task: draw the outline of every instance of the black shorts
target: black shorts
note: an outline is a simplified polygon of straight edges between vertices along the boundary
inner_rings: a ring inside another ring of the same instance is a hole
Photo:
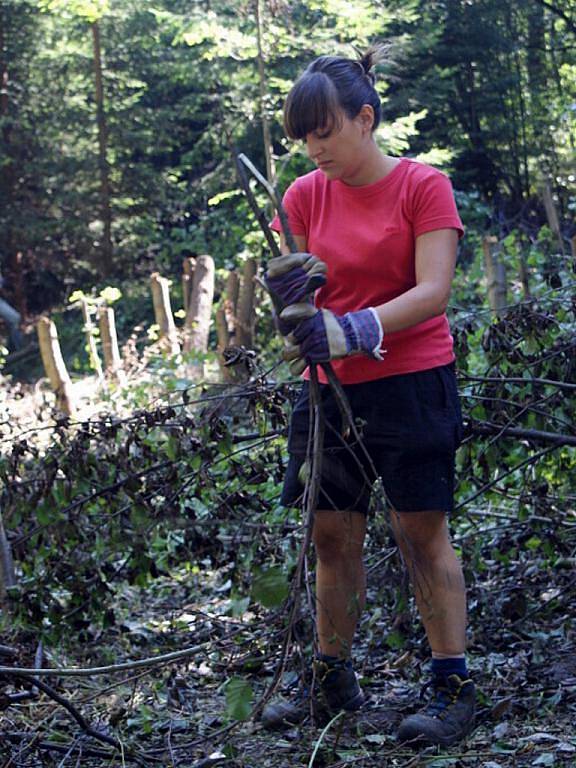
[[[353,434],[344,441],[340,411],[329,386],[321,385],[325,430],[321,489],[318,506],[321,510],[353,510],[366,513],[373,507],[379,506],[378,497],[373,488],[376,478],[380,477],[388,500],[397,511],[453,511],[453,501],[455,452],[462,438],[462,420],[455,375],[454,363],[424,371],[393,376],[358,384],[344,386],[362,441],[370,456],[370,463]],[[304,487],[299,476],[306,455],[309,432],[309,384],[305,381],[292,413],[288,445],[290,456],[282,493],[282,504],[294,507],[300,503]]]

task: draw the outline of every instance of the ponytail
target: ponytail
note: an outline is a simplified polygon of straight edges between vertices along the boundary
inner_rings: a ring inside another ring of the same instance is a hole
[[[286,134],[292,139],[302,139],[315,130],[337,127],[342,111],[350,120],[357,116],[364,104],[372,106],[374,113],[373,131],[377,128],[381,117],[381,100],[375,89],[376,76],[373,70],[380,62],[388,60],[389,46],[382,44],[374,44],[364,52],[357,51],[358,59],[330,56],[321,56],[311,63],[293,86],[287,98],[284,110],[284,123]]]

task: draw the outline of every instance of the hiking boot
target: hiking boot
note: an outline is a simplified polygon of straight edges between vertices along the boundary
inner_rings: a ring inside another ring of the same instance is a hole
[[[462,680],[456,673],[444,678],[435,678],[427,685],[432,686],[433,694],[427,705],[419,712],[403,719],[398,730],[398,739],[403,742],[412,742],[419,745],[434,745],[447,746],[456,743],[465,737],[473,728],[475,713],[475,686],[471,679]]]
[[[315,696],[311,701],[309,688],[302,690],[291,700],[280,698],[265,707],[260,718],[264,728],[271,730],[289,727],[301,723],[311,712],[311,707],[316,714],[320,708],[330,714],[335,714],[342,710],[349,711],[355,711],[363,705],[365,697],[360,687],[355,673],[350,663],[342,661],[330,664],[317,660],[314,665],[318,700]]]
[[[342,710],[349,711],[356,711],[365,703],[365,696],[360,686],[355,672],[350,661],[340,661],[330,665],[318,659],[315,663],[316,678],[319,683],[321,702],[331,714],[335,714]]]

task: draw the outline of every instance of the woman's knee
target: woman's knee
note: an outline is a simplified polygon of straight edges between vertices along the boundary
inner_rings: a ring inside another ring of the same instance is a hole
[[[316,513],[312,536],[317,555],[320,560],[328,562],[343,559],[348,560],[352,558],[357,558],[362,556],[365,531],[365,523],[360,513],[332,512],[322,511]],[[358,518],[352,517],[352,515],[358,516]]]
[[[430,511],[428,512],[392,513],[392,525],[397,543],[405,556],[431,559],[442,554],[447,545],[451,547],[445,512]]]

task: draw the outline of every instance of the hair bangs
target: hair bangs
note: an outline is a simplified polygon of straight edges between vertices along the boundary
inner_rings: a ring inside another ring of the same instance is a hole
[[[341,124],[341,108],[337,90],[330,77],[321,72],[305,72],[294,85],[287,98],[284,111],[284,126],[286,135],[292,139],[300,140],[316,130],[323,130],[330,131]]]

